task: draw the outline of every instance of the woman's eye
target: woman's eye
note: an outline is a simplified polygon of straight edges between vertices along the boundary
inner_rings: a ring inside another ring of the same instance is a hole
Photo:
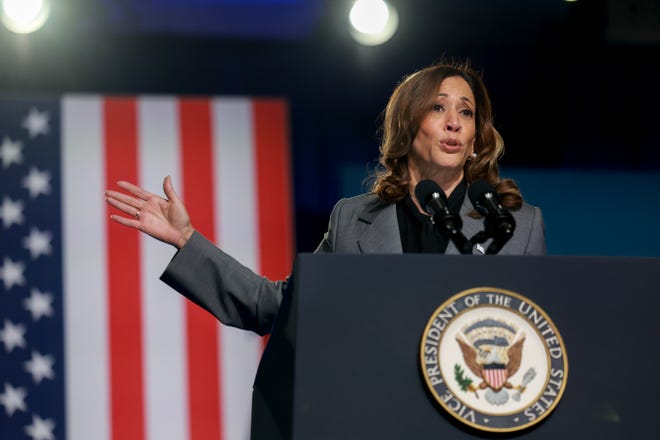
[[[465,109],[461,111],[462,114],[467,117],[473,117],[474,113],[472,110],[468,109]]]
[[[440,104],[434,104],[432,108],[432,111],[437,112],[441,111],[445,108]]]

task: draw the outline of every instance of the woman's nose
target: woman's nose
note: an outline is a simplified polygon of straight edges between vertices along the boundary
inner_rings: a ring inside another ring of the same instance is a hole
[[[458,112],[452,111],[447,112],[446,129],[449,131],[456,132],[460,130],[461,126],[460,120],[458,116]]]

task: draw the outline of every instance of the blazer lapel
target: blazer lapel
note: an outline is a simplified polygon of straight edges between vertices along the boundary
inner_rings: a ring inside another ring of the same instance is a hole
[[[360,215],[359,220],[368,224],[368,226],[365,231],[358,240],[358,245],[362,253],[403,253],[396,211],[396,204],[385,204],[381,209],[373,210],[367,210]]]

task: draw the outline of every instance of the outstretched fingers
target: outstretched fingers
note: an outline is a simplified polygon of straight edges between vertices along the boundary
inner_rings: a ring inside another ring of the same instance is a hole
[[[114,215],[110,215],[110,218],[114,221],[123,225],[137,229],[140,229],[140,221],[134,218],[129,218],[112,214]]]
[[[120,192],[115,191],[111,190],[107,190],[105,193],[106,197],[115,200],[119,202],[123,205],[132,207],[139,210],[144,205],[144,200],[133,197]],[[118,208],[123,210],[121,207],[117,206]]]
[[[106,202],[110,205],[116,208],[122,212],[133,218],[137,218],[137,213],[141,208],[141,204],[133,198],[117,192],[108,190],[110,191],[106,191]]]
[[[140,229],[140,224],[138,210],[132,206],[118,200],[118,196],[123,196],[122,194],[111,191],[106,191],[106,202],[110,205],[131,217],[125,217],[114,214],[110,215],[110,218],[114,221],[123,225],[137,229]]]
[[[154,197],[159,197],[159,196],[144,189],[138,186],[126,181],[118,181],[117,184],[119,187],[129,192],[138,198],[144,201]]]

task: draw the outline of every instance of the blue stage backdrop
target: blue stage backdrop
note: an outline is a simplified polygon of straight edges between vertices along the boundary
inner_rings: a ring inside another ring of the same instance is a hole
[[[558,255],[656,256],[660,256],[660,231],[657,226],[660,215],[660,200],[657,191],[660,186],[660,172],[574,170],[510,169],[504,169],[503,174],[516,180],[528,201],[542,207],[544,214],[549,254]]]

